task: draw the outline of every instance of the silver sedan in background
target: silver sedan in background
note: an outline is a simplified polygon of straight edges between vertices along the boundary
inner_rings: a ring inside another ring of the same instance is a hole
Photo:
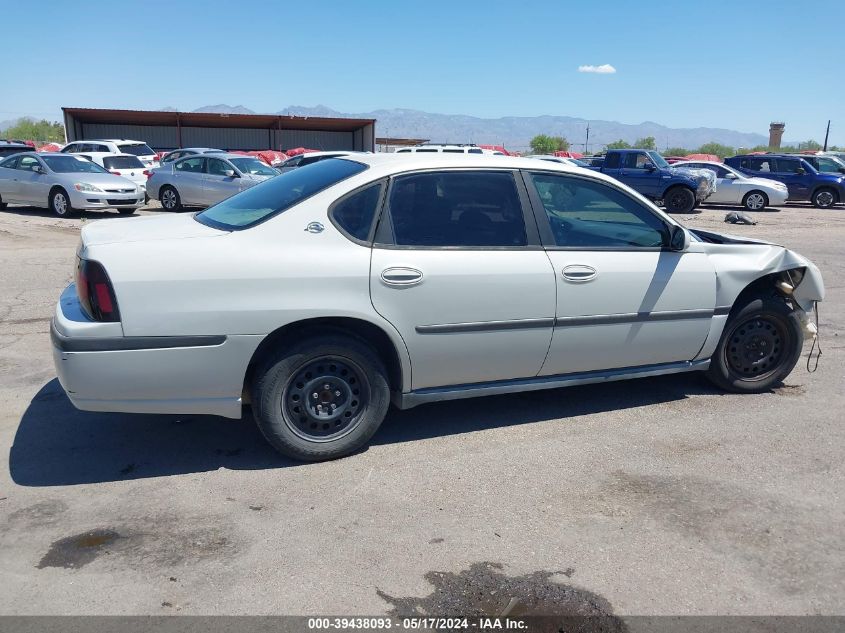
[[[224,150],[211,148],[194,147],[192,148],[182,148],[168,152],[161,157],[160,161],[160,165],[164,165],[166,164],[188,156],[209,153],[228,153]]]
[[[196,206],[205,207],[213,205],[235,194],[280,173],[254,157],[235,154],[200,154],[180,159],[153,170],[147,182],[147,195],[152,199],[158,199],[166,210],[177,211],[184,206]]]
[[[65,217],[77,210],[86,210],[116,208],[120,214],[131,214],[144,204],[144,190],[125,178],[112,174],[102,167],[84,158],[72,154],[24,152],[9,157],[0,162],[0,210],[9,203],[48,208],[58,216]]]

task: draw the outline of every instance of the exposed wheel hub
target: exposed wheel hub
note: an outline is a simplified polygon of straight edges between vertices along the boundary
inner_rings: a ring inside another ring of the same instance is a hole
[[[735,327],[730,338],[729,344],[726,348],[727,361],[732,371],[745,378],[761,378],[769,374],[779,366],[784,354],[785,332],[781,324],[771,319],[764,317],[757,317],[744,322]]]
[[[311,441],[333,439],[350,431],[357,423],[359,414],[364,408],[367,389],[362,381],[363,373],[352,363],[342,359],[326,357],[311,361],[297,372],[286,388],[282,404],[288,426],[300,436]]]

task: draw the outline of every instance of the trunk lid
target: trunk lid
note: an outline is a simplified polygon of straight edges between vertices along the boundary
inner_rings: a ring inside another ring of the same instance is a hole
[[[106,244],[213,237],[226,236],[227,232],[209,227],[196,221],[192,214],[145,216],[134,218],[99,220],[85,225],[81,232],[82,248]]]

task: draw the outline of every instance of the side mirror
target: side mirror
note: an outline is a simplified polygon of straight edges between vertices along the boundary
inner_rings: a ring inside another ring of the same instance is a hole
[[[225,176],[231,178],[233,178],[237,176],[236,172],[231,169],[225,170],[224,175]]]
[[[669,244],[669,250],[677,252],[682,252],[688,249],[690,242],[690,236],[686,229],[680,226],[674,225],[672,226],[670,235]]]
[[[656,168],[654,164],[650,163],[646,163],[644,166],[644,169],[651,172],[651,171],[655,171]]]
[[[36,165],[32,168],[34,172],[40,174],[44,174],[46,173],[44,169],[41,165]]]
[[[726,174],[725,178],[731,180],[735,180],[737,179],[737,175],[729,172],[729,173]]]
[[[845,167],[841,168],[838,169],[839,173],[841,173],[845,174]]]
[[[798,174],[804,174],[806,173],[804,168],[800,167],[799,167],[796,172]]]

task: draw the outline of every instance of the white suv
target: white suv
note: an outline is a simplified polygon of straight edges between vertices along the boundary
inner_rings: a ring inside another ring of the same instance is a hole
[[[131,154],[138,157],[146,168],[153,168],[159,166],[157,155],[145,142],[125,139],[106,139],[104,140],[93,140],[75,141],[68,144],[61,150],[62,153],[81,154],[103,153],[118,154]]]
[[[425,144],[423,145],[399,149],[394,153],[436,153],[459,154],[471,154],[504,155],[502,152],[488,149],[484,149],[474,145]]]
[[[331,158],[275,176],[200,212],[85,224],[78,251],[77,282],[66,289],[56,307],[52,328],[54,364],[60,381],[74,405],[83,410],[242,416],[242,404],[250,402],[260,430],[278,450],[300,459],[315,460],[344,456],[366,444],[384,419],[391,401],[401,409],[435,401],[701,370],[723,389],[738,392],[765,392],[794,369],[806,332],[814,332],[808,316],[825,294],[821,274],[809,260],[779,245],[687,229],[627,186],[600,173],[535,159],[439,153],[416,157],[376,154]]]

